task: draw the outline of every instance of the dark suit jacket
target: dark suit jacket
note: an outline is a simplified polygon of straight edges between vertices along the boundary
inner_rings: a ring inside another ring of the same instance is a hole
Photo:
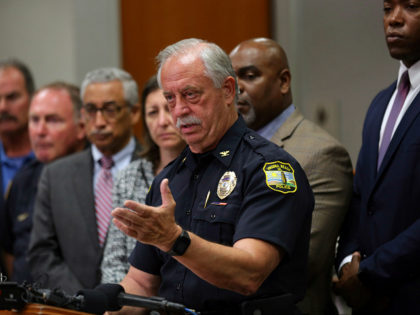
[[[0,202],[0,273],[4,278],[7,273],[4,265],[3,256],[3,252],[5,250],[10,239],[10,235],[8,234],[8,230],[5,205],[5,199],[7,199],[9,191],[3,189],[2,180],[3,175],[2,174],[2,165],[0,161],[0,197],[1,195]],[[22,168],[36,158],[33,154],[31,154],[25,158]],[[11,279],[6,278],[9,280]]]
[[[103,249],[99,246],[94,203],[93,180],[93,161],[90,148],[83,151],[53,162],[44,168],[40,179],[35,207],[34,219],[28,255],[29,265],[34,281],[39,282],[41,286],[48,288],[60,288],[71,295],[83,288],[93,288],[98,284],[101,278],[100,271],[100,264]],[[138,157],[138,148],[135,149],[133,159]]]
[[[337,264],[346,256],[357,250],[361,252],[363,259],[360,265],[361,277],[362,281],[376,291],[389,295],[391,302],[387,312],[391,314],[420,314],[420,126],[420,95],[417,96],[406,112],[395,133],[379,170],[377,172],[377,163],[379,136],[382,120],[388,103],[396,86],[395,81],[391,86],[378,94],[373,101],[367,113],[364,125],[362,147],[358,159],[354,182],[354,195],[351,208],[340,243]]]

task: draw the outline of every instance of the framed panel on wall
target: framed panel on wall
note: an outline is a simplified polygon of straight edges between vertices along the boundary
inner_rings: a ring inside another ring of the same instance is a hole
[[[149,77],[155,73],[156,69],[155,57],[161,49],[182,39],[194,37],[204,39],[216,43],[228,53],[241,41],[255,37],[271,37],[271,0],[198,0],[140,0],[120,0],[121,9],[122,51],[122,64],[124,69],[131,73],[138,83],[140,91]],[[141,141],[142,127],[139,123],[135,128],[135,134]]]

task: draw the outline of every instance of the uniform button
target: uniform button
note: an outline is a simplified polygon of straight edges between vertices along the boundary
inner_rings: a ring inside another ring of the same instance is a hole
[[[210,217],[213,221],[216,217],[216,214],[211,214]]]
[[[199,176],[198,174],[194,174],[193,178],[194,176],[194,180],[196,180],[200,177]]]
[[[249,139],[254,140],[255,138],[255,136],[251,135],[250,134]]]
[[[176,287],[177,292],[178,291],[182,288],[182,284],[180,283],[178,283]]]
[[[190,215],[191,214],[191,210],[189,209],[187,210],[186,211],[186,215]]]
[[[368,213],[369,216],[372,216],[373,215],[373,211],[371,210],[369,210]]]
[[[364,253],[362,256],[363,259],[366,259],[367,257],[366,253],[365,255]]]

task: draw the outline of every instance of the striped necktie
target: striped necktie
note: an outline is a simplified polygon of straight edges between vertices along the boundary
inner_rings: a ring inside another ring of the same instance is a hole
[[[103,246],[106,236],[110,220],[112,208],[112,191],[113,181],[111,171],[111,169],[114,163],[110,157],[103,156],[100,160],[101,169],[98,176],[95,188],[95,207],[96,213],[98,234],[99,244]]]

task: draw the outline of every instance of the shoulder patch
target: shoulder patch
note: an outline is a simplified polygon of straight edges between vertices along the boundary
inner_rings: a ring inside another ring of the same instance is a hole
[[[280,192],[284,194],[297,192],[297,185],[294,174],[294,170],[290,164],[291,163],[287,163],[279,161],[275,161],[273,162],[268,162],[264,164],[263,170],[266,176],[266,183],[269,188],[275,191]]]

